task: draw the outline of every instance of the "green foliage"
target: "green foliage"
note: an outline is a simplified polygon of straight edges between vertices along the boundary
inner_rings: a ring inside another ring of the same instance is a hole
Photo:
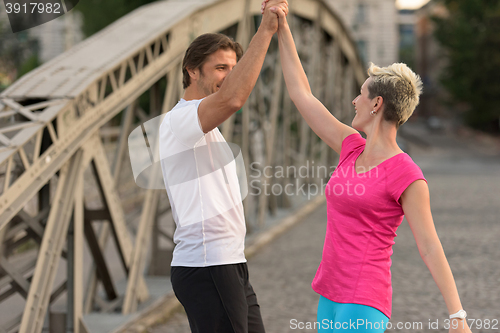
[[[154,0],[81,0],[75,8],[83,14],[83,31],[86,36],[89,36],[99,31],[108,25],[137,8],[141,6],[156,1]]]
[[[455,102],[467,105],[468,110],[465,114],[465,119],[468,124],[482,130],[499,131],[500,107],[500,0],[441,0],[449,11],[449,16],[432,18],[436,24],[435,36],[443,48],[448,58],[448,65],[442,74],[441,81]]]
[[[28,68],[32,69],[38,66],[38,60],[37,56],[38,50],[38,41],[26,31],[15,33],[13,33],[8,25],[8,21],[0,22],[0,91],[2,91],[8,87],[15,79],[26,73]]]
[[[414,46],[407,46],[403,47],[400,47],[399,53],[399,57],[400,61],[406,64],[411,68],[415,68],[415,50]]]
[[[19,78],[36,68],[41,64],[36,54],[32,54],[27,60],[22,63],[18,72],[18,76]]]

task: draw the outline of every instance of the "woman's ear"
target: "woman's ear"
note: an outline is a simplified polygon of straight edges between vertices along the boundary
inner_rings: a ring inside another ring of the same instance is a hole
[[[374,104],[374,109],[378,110],[382,108],[383,104],[383,97],[379,96],[377,96],[376,99],[375,106]]]

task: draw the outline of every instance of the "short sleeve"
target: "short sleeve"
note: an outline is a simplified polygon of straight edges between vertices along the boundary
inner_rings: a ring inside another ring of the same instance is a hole
[[[341,151],[339,159],[339,166],[355,149],[365,145],[366,144],[366,140],[358,133],[353,133],[345,138],[342,142]]]
[[[191,148],[204,136],[204,132],[202,131],[198,116],[198,106],[202,100],[197,100],[193,101],[189,101],[183,106],[175,109],[171,111],[171,129],[177,139],[181,141],[184,144]]]
[[[391,196],[396,202],[399,202],[400,197],[409,185],[416,181],[421,179],[427,182],[419,166],[413,162],[413,160],[408,155],[404,155],[406,157],[388,177],[388,189]]]

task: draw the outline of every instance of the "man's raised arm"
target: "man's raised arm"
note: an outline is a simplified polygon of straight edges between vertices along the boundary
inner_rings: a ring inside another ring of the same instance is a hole
[[[278,17],[276,13],[276,7],[279,7],[288,13],[288,5],[286,0],[271,0],[268,4],[263,16],[261,24],[257,32],[252,39],[247,50],[241,59],[225,79],[219,90],[205,98],[199,105],[198,115],[203,132],[206,133],[210,131],[221,124],[244,105],[254,87],[259,75],[272,37],[278,28]]]

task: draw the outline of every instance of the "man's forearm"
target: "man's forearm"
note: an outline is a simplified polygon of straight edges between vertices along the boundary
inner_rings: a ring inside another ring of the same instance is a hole
[[[265,11],[260,27],[252,39],[246,52],[236,65],[226,77],[219,90],[215,93],[209,96],[200,103],[198,114],[202,130],[206,133],[218,126],[231,116],[235,112],[242,107],[248,98],[258,78],[271,40],[278,27],[278,21],[276,11],[276,7],[271,7]],[[272,4],[280,8],[284,7],[286,9],[287,4],[285,0],[273,0]]]
[[[273,33],[261,27],[259,29],[252,39],[247,50],[238,63],[224,81],[219,91],[219,95],[225,100],[229,100],[239,108],[241,108],[248,98],[255,85],[260,73],[271,40],[274,33]]]

